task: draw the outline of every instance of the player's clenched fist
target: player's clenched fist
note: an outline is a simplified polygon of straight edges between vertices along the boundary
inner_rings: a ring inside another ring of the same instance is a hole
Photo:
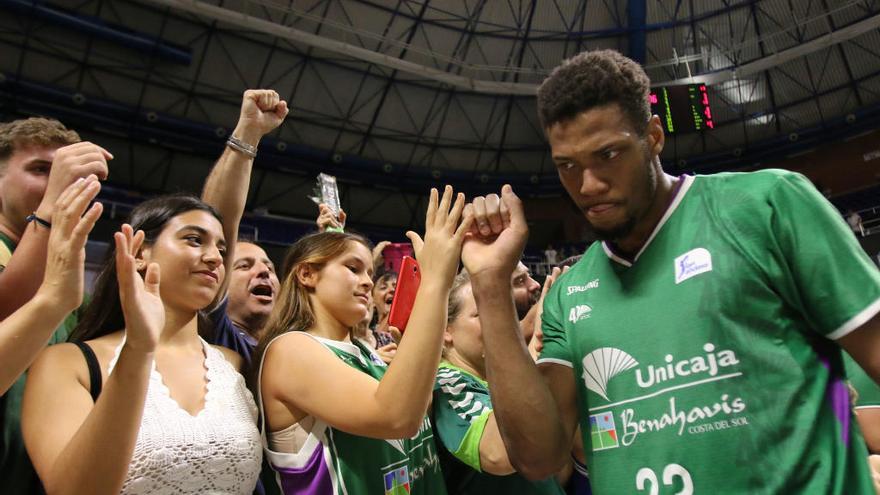
[[[509,185],[504,185],[500,196],[494,194],[483,197],[477,197],[465,208],[465,213],[472,215],[474,220],[471,228],[466,237],[462,251],[462,262],[472,277],[486,272],[509,278],[520,258],[528,236],[528,231],[521,201]]]

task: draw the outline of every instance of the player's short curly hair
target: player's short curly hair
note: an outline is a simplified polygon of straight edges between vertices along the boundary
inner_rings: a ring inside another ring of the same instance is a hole
[[[55,146],[59,147],[80,142],[80,137],[75,131],[67,129],[62,123],[54,119],[38,117],[33,117],[0,124],[0,172],[5,168],[5,164],[18,148],[29,146]]]
[[[578,114],[593,108],[615,103],[619,105],[637,132],[643,133],[651,116],[649,99],[650,80],[640,65],[634,61],[613,50],[596,50],[583,52],[563,61],[543,82],[538,90],[537,97],[538,116],[543,129],[547,129],[557,123],[573,118]]]

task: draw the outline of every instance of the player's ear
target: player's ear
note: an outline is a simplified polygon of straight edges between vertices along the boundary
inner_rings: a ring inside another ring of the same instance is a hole
[[[652,159],[660,155],[665,145],[665,135],[660,117],[656,115],[653,115],[649,120],[645,131],[648,145],[648,149]]]

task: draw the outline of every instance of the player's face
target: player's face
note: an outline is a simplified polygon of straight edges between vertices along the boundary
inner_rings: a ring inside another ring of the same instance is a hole
[[[533,305],[537,302],[540,296],[541,288],[540,284],[531,277],[528,268],[520,261],[512,274],[512,283],[514,300],[519,319],[524,318]]]
[[[16,149],[7,161],[4,172],[0,176],[0,211],[4,217],[3,223],[17,235],[21,235],[26,227],[25,218],[37,209],[44,196],[47,186],[52,163],[57,147],[45,147],[33,145]]]
[[[313,307],[319,308],[347,327],[351,327],[364,320],[372,309],[372,301],[370,294],[373,284],[371,277],[373,268],[372,255],[369,249],[359,242],[350,241],[345,252],[330,261],[319,270],[314,288]]]
[[[248,242],[240,242],[236,244],[235,255],[230,274],[228,290],[228,313],[235,322],[252,321],[256,318],[267,317],[275,304],[274,296],[278,293],[279,283],[274,266],[264,250],[255,244]]]
[[[657,157],[662,149],[663,137],[658,117],[653,117],[643,136],[637,133],[617,104],[610,104],[583,112],[571,119],[554,124],[547,131],[553,158],[562,184],[576,205],[580,209],[598,237],[607,240],[618,240],[625,237],[645,218],[653,202],[657,189]]]
[[[466,361],[473,368],[480,370],[484,368],[484,361],[483,346],[479,316],[471,284],[466,284],[458,290],[458,297],[461,305],[457,317],[452,321],[448,322],[447,331],[451,339],[452,347],[457,355]]]

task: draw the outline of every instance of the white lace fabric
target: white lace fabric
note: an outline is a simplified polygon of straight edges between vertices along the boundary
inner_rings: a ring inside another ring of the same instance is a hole
[[[126,495],[203,494],[252,494],[259,475],[262,458],[261,438],[256,426],[257,409],[252,396],[242,377],[223,356],[221,352],[202,341],[206,357],[205,361],[207,384],[204,408],[194,417],[176,403],[153,363],[141,424],[133,455],[121,493]],[[111,373],[119,355],[121,344],[109,366]]]

